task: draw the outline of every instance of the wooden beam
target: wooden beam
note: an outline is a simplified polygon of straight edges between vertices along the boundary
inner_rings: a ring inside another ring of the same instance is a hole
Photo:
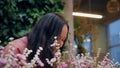
[[[120,12],[116,13],[110,14],[106,14],[106,15],[102,22],[102,25],[106,25],[109,24],[118,19],[120,19]]]

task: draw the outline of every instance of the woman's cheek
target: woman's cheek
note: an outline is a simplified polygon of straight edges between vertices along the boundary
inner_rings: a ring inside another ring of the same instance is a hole
[[[58,42],[60,45],[61,48],[63,45],[63,41],[58,41]]]

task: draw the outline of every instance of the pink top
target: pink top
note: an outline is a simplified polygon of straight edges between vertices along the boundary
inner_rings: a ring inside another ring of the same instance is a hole
[[[9,46],[13,46],[15,48],[14,53],[17,54],[19,53],[23,53],[23,51],[27,46],[28,40],[27,42],[27,37],[25,35],[24,37],[17,39],[11,42],[8,42],[10,43],[6,46],[5,46],[4,50],[7,54],[9,47]]]

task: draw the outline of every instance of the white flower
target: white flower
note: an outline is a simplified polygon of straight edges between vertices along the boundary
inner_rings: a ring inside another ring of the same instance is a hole
[[[56,58],[53,58],[49,61],[52,63],[56,62]]]
[[[60,52],[56,52],[55,55],[55,57],[57,57],[62,54]]]
[[[10,37],[9,40],[14,40],[14,37]]]
[[[43,50],[43,48],[41,47],[38,48],[41,50]]]
[[[57,36],[55,36],[54,38],[56,41],[57,37]]]
[[[48,58],[46,58],[47,63],[50,64],[51,64]]]

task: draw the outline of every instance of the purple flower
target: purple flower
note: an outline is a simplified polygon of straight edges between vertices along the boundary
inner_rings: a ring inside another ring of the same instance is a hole
[[[39,66],[44,67],[44,65],[41,60],[37,60],[37,62],[36,62]]]
[[[4,68],[4,65],[7,64],[7,59],[2,59],[4,58],[1,59],[0,57],[0,68]]]
[[[0,55],[5,53],[4,52],[3,50],[0,50]]]
[[[0,64],[6,64],[7,63],[7,59],[3,58],[1,59],[0,57]]]
[[[26,57],[25,56],[21,54],[17,54],[16,57],[22,60],[26,60]]]
[[[81,63],[80,68],[87,68],[87,65],[83,64],[82,65]]]
[[[61,67],[62,68],[67,68],[69,66],[64,62],[62,62]]]

